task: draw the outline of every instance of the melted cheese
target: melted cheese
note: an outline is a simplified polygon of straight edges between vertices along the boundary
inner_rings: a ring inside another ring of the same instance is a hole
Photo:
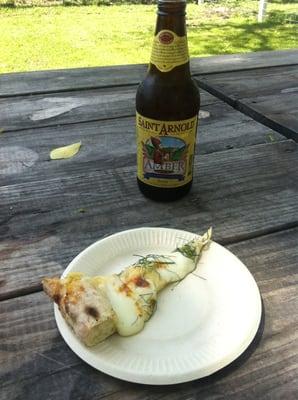
[[[107,296],[116,315],[116,319],[115,323],[118,333],[123,336],[127,336],[135,334],[143,329],[145,321],[148,320],[154,311],[154,307],[157,296],[157,289],[149,274],[145,276],[149,286],[146,287],[138,286],[130,281],[126,284],[118,275],[113,275],[108,281],[106,285]],[[178,252],[174,252],[161,258],[156,264],[156,270],[160,275],[162,283],[161,287],[165,286],[169,283],[178,281],[182,279],[195,268],[195,262]]]
[[[128,336],[137,333],[143,329],[145,320],[142,310],[132,292],[128,292],[122,289],[123,287],[123,283],[117,275],[113,275],[107,283],[106,288],[108,297],[112,307],[117,317],[115,322],[116,328],[119,334],[123,336]]]
[[[194,261],[189,258],[185,257],[184,255],[179,252],[175,252],[165,256],[166,258],[171,260],[174,262],[172,263],[163,264],[157,269],[162,279],[166,283],[174,282],[178,281],[182,279],[189,273],[194,270],[195,265]]]

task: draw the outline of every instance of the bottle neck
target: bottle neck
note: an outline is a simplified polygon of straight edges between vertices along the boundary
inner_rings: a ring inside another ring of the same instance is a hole
[[[151,56],[149,67],[149,73],[160,75],[166,74],[168,78],[172,76],[174,80],[177,75],[180,79],[184,76],[190,79],[190,72],[186,34],[186,19],[185,17],[186,1],[172,0],[167,1],[163,0],[159,0],[158,5],[157,18],[155,32],[155,41],[158,36],[159,40],[159,44],[161,42],[164,47],[165,60],[165,64],[170,62],[169,51],[169,45],[167,45],[167,38],[166,34],[162,37],[160,31],[169,31],[174,33],[174,41],[171,45],[172,47],[176,46],[175,50],[173,48],[173,61],[177,56],[177,52],[184,52],[186,55],[181,63],[170,70],[161,70],[155,61],[154,57]],[[169,41],[173,40],[170,36],[168,38]],[[181,41],[176,45],[176,40]],[[182,38],[184,41],[182,46],[181,42]],[[160,57],[162,57],[163,51],[162,49]]]
[[[180,36],[186,36],[186,23],[185,19],[186,13],[186,1],[177,1],[173,0],[171,1],[158,1],[157,20],[155,32],[155,36],[161,29],[166,29],[170,30],[174,32]]]

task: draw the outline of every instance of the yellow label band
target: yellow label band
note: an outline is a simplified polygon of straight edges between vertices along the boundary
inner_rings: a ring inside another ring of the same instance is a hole
[[[189,61],[188,47],[187,40],[186,36],[179,37],[176,33],[169,30],[161,30],[154,38],[150,62],[156,66],[161,72],[167,72],[171,71],[174,67],[182,65]]]
[[[147,118],[137,113],[136,118],[137,146],[137,173],[139,180],[149,185],[162,188],[173,188],[183,186],[192,180],[192,174],[197,126],[197,116],[189,119],[177,121],[162,121]]]

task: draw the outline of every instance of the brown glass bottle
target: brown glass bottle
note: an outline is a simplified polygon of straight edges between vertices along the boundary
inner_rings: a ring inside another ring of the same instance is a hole
[[[138,178],[138,184],[141,191],[144,195],[155,200],[164,201],[170,201],[178,199],[188,193],[192,184],[193,159],[197,126],[197,120],[200,104],[200,97],[197,87],[191,78],[187,45],[185,15],[186,1],[158,0],[158,6],[157,19],[153,49],[147,75],[138,88],[136,98],[137,124]],[[187,137],[188,133],[192,135],[192,139]],[[184,133],[180,134],[181,128]]]

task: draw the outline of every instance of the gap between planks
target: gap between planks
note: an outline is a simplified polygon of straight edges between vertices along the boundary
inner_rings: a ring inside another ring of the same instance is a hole
[[[82,87],[74,88],[64,88],[60,90],[55,89],[55,90],[40,91],[36,91],[28,93],[4,94],[5,95],[0,94],[0,99],[10,98],[21,97],[31,97],[37,95],[41,95],[56,94],[68,92],[82,92],[91,90],[110,89],[117,88],[121,88],[137,86],[139,84],[137,83],[128,83],[124,84],[98,85]]]
[[[205,76],[225,72],[234,72],[274,68],[278,66],[291,66],[298,65],[297,58],[297,49],[286,49],[288,50],[252,52],[204,57],[191,57],[190,67],[192,76]],[[109,82],[100,85],[96,84],[97,80],[88,84],[84,84],[80,87],[75,88],[66,86],[58,90],[45,89],[41,90],[36,89],[29,92],[20,92],[0,94],[0,98],[50,93],[69,91],[82,91],[94,88],[108,88],[126,86],[130,86],[138,83],[146,73],[148,63],[143,64],[119,65],[112,67],[113,70],[112,75],[118,69],[123,69],[133,77],[124,76],[125,83],[110,84]],[[57,69],[59,70],[39,71],[33,71],[28,73],[29,81],[31,76],[35,73],[37,77],[41,78],[45,81],[50,81],[47,75],[51,75],[52,81],[58,78],[54,75],[58,73],[64,74],[67,73],[67,69]],[[80,68],[70,68],[68,74],[78,74],[81,70],[83,75],[98,75],[99,71],[103,71],[108,70],[109,66],[102,67]],[[11,74],[2,74],[10,80],[10,76],[13,77],[20,75],[23,77],[16,80],[26,79],[26,73],[13,73]],[[81,76],[73,76],[73,79],[79,80]],[[264,58],[266,61],[266,66],[264,63]],[[5,78],[3,84],[6,85]]]
[[[248,116],[258,123],[259,123],[281,134],[287,138],[298,142],[297,133],[291,129],[267,117],[266,115],[241,101],[243,99],[238,99],[233,95],[229,95],[222,92],[212,85],[203,81],[197,78],[195,80],[200,89],[204,90],[220,100],[226,103],[232,107],[237,111],[243,114]]]
[[[135,111],[130,113],[126,114],[111,116],[110,117],[104,116],[97,118],[89,118],[81,120],[68,122],[64,121],[64,122],[55,121],[57,122],[52,121],[52,119],[58,117],[63,114],[67,114],[69,111],[60,114],[54,117],[45,118],[53,122],[50,122],[44,125],[33,125],[21,127],[3,128],[2,129],[1,133],[14,132],[24,131],[34,129],[39,129],[57,127],[63,126],[80,124],[112,120],[130,118],[135,117]],[[203,104],[201,104],[201,109],[206,107],[215,105],[223,103],[218,97],[214,96],[214,101],[210,100]],[[61,92],[54,92],[50,94],[55,94],[55,93],[59,94]],[[34,97],[36,94],[29,96],[30,97]],[[65,91],[66,94],[69,91]],[[203,94],[201,91],[201,97]]]
[[[216,75],[226,73],[234,73],[245,72],[255,70],[262,70],[264,69],[269,70],[280,67],[290,67],[298,65],[298,63],[294,62],[296,63],[292,63],[284,65],[276,65],[262,66],[251,68],[243,68],[238,70],[230,69],[229,69],[222,71],[202,72],[197,72],[190,74],[193,76],[192,77],[196,78],[202,76]]]
[[[120,84],[106,84],[99,85],[85,86],[74,88],[63,88],[59,90],[55,89],[54,90],[48,89],[45,91],[43,90],[25,93],[3,94],[0,93],[0,99],[19,97],[28,97],[36,95],[40,95],[60,93],[71,92],[76,92],[94,90],[120,88],[138,86],[141,81],[139,82],[135,82]],[[211,75],[216,75],[220,73],[235,73],[244,72],[254,70],[273,69],[279,66],[275,65],[270,66],[263,66],[252,68],[245,68],[237,70],[231,69],[223,70],[225,71],[199,72],[191,73],[192,78],[196,78],[203,77]],[[292,63],[285,66],[294,66],[298,65],[298,63]],[[282,65],[283,67],[286,65]]]

